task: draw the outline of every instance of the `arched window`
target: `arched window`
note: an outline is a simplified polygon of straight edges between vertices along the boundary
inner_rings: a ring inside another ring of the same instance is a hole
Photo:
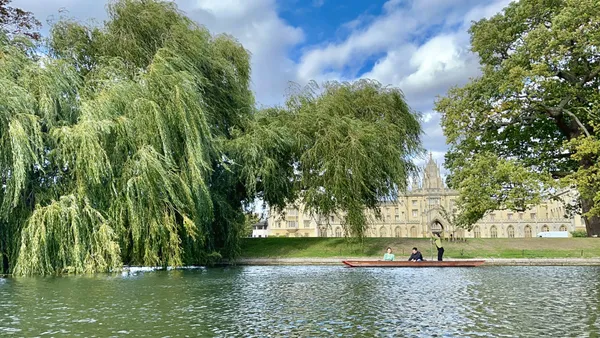
[[[481,238],[481,231],[479,226],[475,226],[473,229],[474,234],[474,238]]]
[[[497,238],[498,236],[498,234],[496,226],[491,226],[490,229],[490,237],[493,238]]]
[[[342,231],[341,227],[336,227],[335,232],[335,237],[342,237]]]
[[[412,226],[410,230],[410,237],[416,238],[417,236],[417,230],[415,226]]]
[[[387,237],[387,229],[386,231],[385,227],[382,226],[380,229],[380,237]]]
[[[559,231],[567,231],[567,229],[566,225],[561,225],[559,229]]]
[[[531,226],[527,225],[526,224],[524,231],[524,237],[527,238],[531,238],[532,236],[532,230]]]
[[[396,237],[401,237],[401,229],[399,226],[395,228],[394,235]]]
[[[543,225],[545,226],[542,226],[542,232],[549,232],[549,227],[547,225]]]
[[[440,222],[436,221],[435,221],[431,224],[430,229],[431,227],[431,232],[435,232],[439,233],[443,231],[443,227]]]
[[[511,224],[509,227],[508,225],[507,232],[508,238],[515,238],[515,231],[513,226]]]
[[[326,228],[322,228],[320,233],[321,235],[321,237],[328,237],[327,233],[327,229]]]

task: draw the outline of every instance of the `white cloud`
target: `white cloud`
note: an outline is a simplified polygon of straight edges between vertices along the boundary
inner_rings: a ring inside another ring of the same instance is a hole
[[[407,87],[414,87],[421,88],[425,86],[431,86],[434,81],[439,81],[439,77],[455,71],[459,69],[464,69],[466,64],[466,49],[458,44],[459,37],[455,34],[451,35],[439,35],[426,42],[413,54],[410,60],[410,64],[416,71],[409,75],[400,82]]]
[[[295,64],[288,56],[290,50],[305,39],[302,29],[289,25],[278,16],[274,0],[179,0],[180,7],[192,18],[204,25],[213,33],[227,33],[237,38],[252,54],[252,86],[259,103],[267,105],[277,104],[283,101],[285,91],[289,81],[296,81]]]
[[[282,102],[288,81],[296,81],[296,64],[288,58],[289,50],[303,41],[304,35],[301,29],[289,25],[278,16],[275,0],[175,0],[179,7],[188,15],[199,23],[207,27],[213,34],[226,33],[231,35],[238,39],[251,54],[252,78],[252,87],[259,103],[270,105]],[[67,9],[66,15],[84,21],[94,18],[101,23],[106,17],[105,7],[108,1],[86,0],[47,0],[43,2],[38,0],[15,0],[11,5],[25,10],[32,11],[40,20],[44,21],[51,16],[58,17],[58,9]]]
[[[184,10],[187,8],[200,9],[211,14],[216,18],[228,20],[241,19],[252,17],[259,11],[267,6],[270,6],[271,0],[255,0],[251,1],[229,0],[181,0],[176,2],[178,2]]]
[[[445,144],[445,140],[442,129],[440,125],[440,116],[437,112],[430,111],[424,115],[427,117],[423,124],[424,141],[426,148],[430,150],[442,148]]]
[[[363,77],[373,78],[383,83],[401,87],[412,107],[420,111],[431,109],[434,100],[437,95],[443,95],[452,85],[463,85],[470,78],[479,75],[478,58],[469,51],[467,33],[461,33],[439,34],[417,48],[412,44],[403,45],[389,51],[386,56],[377,62],[371,71],[363,75]]]
[[[412,57],[417,51],[418,47],[410,43],[408,43],[387,51],[387,54],[381,59],[377,60],[371,71],[368,72],[362,76],[368,78],[373,78],[383,83],[397,85],[410,74],[410,65]],[[405,88],[401,89],[406,93]]]
[[[347,77],[348,69],[359,69],[366,59],[384,53],[382,57],[377,60],[372,68],[360,77],[373,78],[383,83],[397,86],[403,90],[410,105],[416,110],[425,111],[423,123],[424,133],[423,141],[426,148],[437,154],[436,158],[441,160],[447,148],[440,124],[440,115],[432,111],[433,103],[437,95],[444,95],[451,86],[462,85],[479,74],[478,58],[470,50],[469,36],[467,31],[472,21],[495,14],[508,4],[511,0],[489,0],[485,2],[470,0],[459,1],[436,0],[414,0],[410,2],[395,0],[389,0],[383,7],[383,13],[370,21],[367,25],[361,25],[360,19],[351,22],[347,27],[362,27],[352,30],[350,35],[343,41],[317,47],[305,53],[298,68],[298,77],[303,80],[317,77],[324,71],[341,74]],[[421,36],[430,36],[424,42]]]
[[[434,117],[435,116],[433,112],[430,112],[423,114],[423,122],[426,123],[430,122]]]
[[[330,69],[341,70],[345,67],[362,63],[367,56],[383,52],[390,48],[390,43],[394,41],[389,37],[405,35],[412,31],[416,28],[417,22],[412,18],[403,16],[401,12],[396,12],[386,13],[383,17],[375,21],[365,29],[360,30],[356,30],[342,43],[338,44],[332,43],[327,45],[323,48],[315,48],[304,54],[300,63],[298,70],[298,77],[302,80],[307,81],[311,79],[318,78],[321,73]],[[358,22],[354,22],[351,26],[358,26]]]
[[[486,6],[477,6],[469,10],[460,17],[455,14],[449,17],[443,24],[447,25],[461,23],[458,29],[444,31],[426,41],[416,48],[412,41],[404,41],[399,44],[392,42],[391,46],[398,45],[387,50],[386,56],[378,60],[373,69],[362,76],[374,78],[383,83],[399,86],[405,93],[410,104],[418,110],[430,109],[434,100],[437,95],[443,95],[452,85],[463,85],[470,78],[479,75],[478,62],[477,56],[470,52],[469,37],[467,30],[471,21],[494,14],[507,4],[509,0],[498,0]],[[427,18],[431,19],[432,13],[440,12],[439,8],[444,8],[453,2],[437,0],[416,2],[413,10],[428,13]],[[438,8],[432,11],[426,11],[426,9]]]
[[[383,53],[396,57],[393,52],[397,51],[404,56],[407,45],[420,36],[427,33],[431,28],[441,24],[452,25],[462,21],[462,16],[475,1],[467,0],[459,2],[443,0],[414,0],[407,6],[406,1],[390,0],[383,5],[383,14],[373,19],[369,17],[360,17],[344,25],[352,31],[348,38],[338,43],[331,43],[308,50],[303,56],[298,69],[299,78],[306,80],[318,77],[323,71],[340,70],[356,64],[362,64],[367,57]],[[372,19],[366,27],[362,24],[367,18]],[[401,69],[407,68],[403,64]]]
[[[512,2],[519,0],[496,0],[485,6],[477,6],[473,8],[464,16],[463,23],[464,27],[468,27],[472,21],[476,21],[485,18],[489,18],[493,16],[501,11]]]

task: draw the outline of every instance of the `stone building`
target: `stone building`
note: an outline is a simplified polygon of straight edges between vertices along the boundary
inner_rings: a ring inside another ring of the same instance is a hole
[[[422,180],[418,177],[413,178],[408,191],[393,202],[386,202],[381,205],[381,218],[376,218],[373,213],[369,215],[370,225],[366,233],[367,237],[427,237],[430,232],[443,232],[446,237],[485,238],[514,238],[535,237],[537,233],[547,231],[572,231],[585,229],[581,217],[565,218],[565,204],[560,201],[547,201],[523,212],[500,210],[490,213],[476,224],[471,231],[453,228],[443,215],[442,207],[449,213],[456,212],[455,201],[458,197],[458,192],[447,188],[440,173],[440,168],[430,155],[429,160],[424,168]],[[344,237],[343,223],[344,214],[326,215],[315,215],[308,212],[300,205],[290,206],[281,214],[271,211],[268,219],[269,229],[269,236],[302,237]],[[570,192],[565,192],[563,200],[574,199]]]

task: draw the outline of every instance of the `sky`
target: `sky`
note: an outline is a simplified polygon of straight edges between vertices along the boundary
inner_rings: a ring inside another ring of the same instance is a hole
[[[445,94],[450,87],[464,85],[469,79],[479,75],[478,58],[470,50],[468,29],[473,21],[492,16],[502,10],[511,0],[196,0],[175,0],[181,10],[191,18],[208,28],[213,34],[226,33],[238,39],[252,55],[252,86],[259,106],[270,106],[283,103],[290,81],[303,85],[312,80],[319,82],[330,80],[350,81],[362,78],[369,78],[402,89],[410,106],[423,114],[423,144],[427,151],[431,151],[436,162],[441,165],[447,148],[440,124],[440,114],[432,110],[436,97]],[[106,19],[105,0],[13,0],[11,5],[34,13],[37,18],[44,23],[44,32],[48,31],[48,24],[63,14],[86,23],[91,20],[99,24]],[[416,163],[422,164],[427,156]]]

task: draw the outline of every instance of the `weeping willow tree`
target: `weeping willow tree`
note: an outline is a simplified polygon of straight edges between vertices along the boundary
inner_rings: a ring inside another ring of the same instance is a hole
[[[121,263],[151,265],[177,265],[204,262],[212,257],[236,254],[238,233],[243,229],[242,203],[248,198],[246,192],[238,188],[234,173],[224,162],[223,143],[230,139],[231,128],[244,129],[253,113],[253,96],[249,89],[249,55],[239,43],[226,36],[215,37],[180,13],[171,2],[125,0],[109,3],[109,20],[101,27],[86,26],[69,20],[60,21],[52,28],[47,55],[37,56],[34,47],[3,37],[0,55],[0,84],[3,94],[0,99],[2,156],[0,164],[3,186],[1,199],[2,229],[11,235],[3,242],[2,253],[16,274],[101,271],[120,268]]]
[[[363,210],[376,208],[381,199],[391,197],[405,187],[407,175],[414,169],[409,159],[419,153],[420,119],[406,104],[400,90],[364,80],[351,84],[332,83],[295,90],[284,106],[257,112],[250,88],[250,54],[230,36],[214,36],[179,12],[173,2],[149,0],[118,0],[107,5],[109,19],[101,26],[88,26],[66,19],[53,26],[45,48],[41,49],[22,37],[0,34],[0,250],[3,271],[20,275],[70,272],[79,273],[116,270],[124,264],[171,266],[202,263],[237,255],[245,221],[244,208],[258,197],[279,208],[302,197],[315,212],[326,213],[346,210],[349,214],[347,225],[352,234],[362,237],[366,225]]]
[[[314,82],[303,88],[294,87],[284,107],[265,110],[258,115],[252,128],[235,142],[240,153],[253,154],[253,158],[243,158],[247,171],[243,171],[247,180],[247,187],[258,187],[264,193],[263,198],[280,211],[288,204],[301,200],[307,209],[316,214],[326,215],[343,212],[347,215],[342,223],[348,235],[360,238],[364,236],[369,224],[367,209],[380,216],[379,204],[383,201],[396,199],[398,193],[406,190],[408,177],[415,173],[417,169],[413,162],[414,157],[422,154],[420,116],[407,105],[401,91],[397,88],[384,86],[373,80],[362,80],[351,83],[327,82],[321,87]],[[258,173],[250,170],[257,161],[264,161]],[[248,144],[253,144],[253,151],[248,151]]]

